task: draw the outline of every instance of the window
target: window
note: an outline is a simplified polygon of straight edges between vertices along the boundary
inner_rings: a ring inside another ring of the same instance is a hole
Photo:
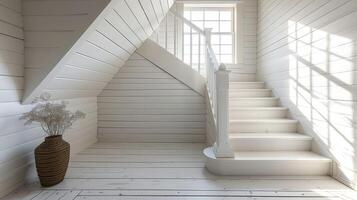
[[[195,4],[185,4],[184,11],[184,17],[189,20],[194,24],[202,29],[207,28],[212,28],[211,44],[219,62],[226,63],[235,63],[235,47],[234,18],[234,5],[225,5],[221,7],[219,6],[221,5],[207,6]],[[193,44],[191,45],[191,41],[196,41],[190,37],[194,37],[198,34],[193,32],[190,27],[184,26],[184,60],[190,62],[194,65],[196,64],[196,59],[194,60],[193,56],[190,58],[190,54],[191,50],[194,56],[195,55],[195,48],[199,48]],[[200,47],[204,49],[204,46]],[[200,44],[204,44],[203,42]]]

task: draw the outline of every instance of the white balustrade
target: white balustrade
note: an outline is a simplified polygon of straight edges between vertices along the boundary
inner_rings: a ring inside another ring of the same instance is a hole
[[[196,70],[207,79],[207,88],[214,120],[216,136],[214,147],[215,156],[220,158],[229,157],[234,157],[234,153],[229,143],[229,73],[224,64],[219,64],[216,58],[216,56],[211,46],[211,29],[207,29],[203,30],[198,27],[174,11],[172,9],[167,15],[153,35],[151,39],[157,42],[159,45]]]

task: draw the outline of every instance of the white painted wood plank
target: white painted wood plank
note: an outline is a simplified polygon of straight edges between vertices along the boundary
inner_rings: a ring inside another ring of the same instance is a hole
[[[0,49],[5,50],[14,51],[23,54],[24,52],[24,41],[19,39],[0,34]]]
[[[201,97],[195,96],[189,96],[181,97],[183,96],[172,97],[168,96],[162,97],[103,97],[101,96],[97,98],[99,102],[124,102],[128,103],[132,102],[149,103],[197,103],[203,103],[204,101],[205,100]]]
[[[129,25],[133,31],[134,32],[135,32],[142,41],[145,41],[148,36],[139,23],[136,19],[132,12],[130,10],[127,4],[126,4],[124,0],[120,0],[117,5],[114,9],[117,14],[121,16],[124,21],[125,21],[127,25]]]
[[[162,22],[160,21],[164,18],[164,14],[162,9],[160,0],[151,0],[154,10],[159,22]]]
[[[198,135],[202,134],[201,135],[205,133],[205,129],[195,128],[197,129],[189,128],[171,128],[167,129],[157,128],[146,129],[130,128],[119,128],[103,127],[99,127],[98,130],[101,134],[114,134],[118,133],[133,134],[158,134],[159,137],[160,135],[164,138],[164,134],[179,134],[183,135],[185,134]],[[143,142],[141,141],[136,141],[139,142]]]
[[[100,32],[96,31],[90,36],[89,36],[88,40],[92,43],[102,48],[119,58],[123,61],[127,59],[130,56],[129,53],[117,44]]]
[[[155,30],[159,25],[159,23],[157,17],[156,17],[154,9],[151,3],[151,0],[139,0],[139,2],[143,9],[148,20],[152,26],[153,30]]]
[[[13,64],[4,62],[0,62],[0,75],[4,75],[17,76],[23,76],[24,74],[24,70],[23,66],[17,64]]]
[[[128,55],[125,58],[125,60],[129,58],[130,55],[134,52],[136,48],[129,42],[127,38],[126,38],[119,32],[110,24],[107,22],[105,23],[101,23],[99,27],[98,26],[98,31],[104,35],[108,38],[110,38],[115,44],[119,46],[123,49],[127,51]]]
[[[67,64],[71,66],[75,66],[90,70],[107,73],[110,74],[116,73],[118,71],[118,67],[114,66],[98,60],[97,59],[86,56],[83,54],[74,54],[68,62]]]
[[[137,36],[137,33],[134,33],[130,27],[128,25],[123,19],[120,15],[113,10],[106,18],[111,25],[112,25],[123,35],[134,45],[138,48],[142,43],[141,39]]]
[[[13,25],[6,23],[2,21],[0,21],[0,33],[6,35],[12,36],[19,39],[24,39],[24,34],[21,27],[17,27]]]
[[[99,47],[94,45],[94,44],[87,42],[78,50],[78,53],[80,53],[96,59],[100,61],[104,62],[111,65],[119,67],[123,64],[123,60],[115,56]]]
[[[138,0],[133,0],[127,1],[129,0],[124,0],[133,14],[134,14],[141,25],[148,36],[152,35],[153,29],[140,4]]]

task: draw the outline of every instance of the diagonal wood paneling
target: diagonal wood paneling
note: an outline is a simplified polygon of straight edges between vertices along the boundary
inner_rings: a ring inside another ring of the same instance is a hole
[[[22,102],[27,103],[31,102],[33,98],[45,91],[51,93],[55,99],[97,96],[100,92],[130,56],[152,33],[166,14],[174,1],[170,0],[111,0],[85,31],[82,33],[80,28],[71,34],[47,34],[48,40],[45,45],[49,43],[58,44],[69,38],[81,35],[73,44],[64,42],[64,47],[58,48],[51,46],[48,48],[37,48],[38,52],[30,50],[30,57],[26,61],[26,82],[25,95]],[[63,29],[75,29],[79,26],[83,26],[87,19],[80,12],[75,14],[76,18],[72,20],[70,17],[64,19],[56,17],[49,18],[45,17],[37,16],[37,20],[26,19],[25,14],[25,30],[42,29],[36,22],[39,20],[46,24],[47,22],[49,30],[57,30],[58,27],[51,24],[51,19],[56,21],[56,24],[64,25]],[[34,38],[34,45],[38,45],[44,42],[39,38]],[[37,0],[28,0],[31,2]]]

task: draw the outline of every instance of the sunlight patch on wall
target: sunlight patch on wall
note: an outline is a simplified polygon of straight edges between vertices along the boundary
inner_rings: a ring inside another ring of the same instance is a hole
[[[289,73],[289,99],[296,107],[299,112],[310,124],[320,143],[322,142],[328,148],[331,155],[337,163],[347,169],[342,172],[347,179],[351,181],[355,180],[354,173],[350,173],[356,168],[355,149],[356,143],[355,138],[353,104],[347,101],[357,100],[352,91],[355,90],[356,79],[351,71],[354,67],[352,58],[354,54],[354,44],[352,39],[304,25],[298,22],[288,21]]]

